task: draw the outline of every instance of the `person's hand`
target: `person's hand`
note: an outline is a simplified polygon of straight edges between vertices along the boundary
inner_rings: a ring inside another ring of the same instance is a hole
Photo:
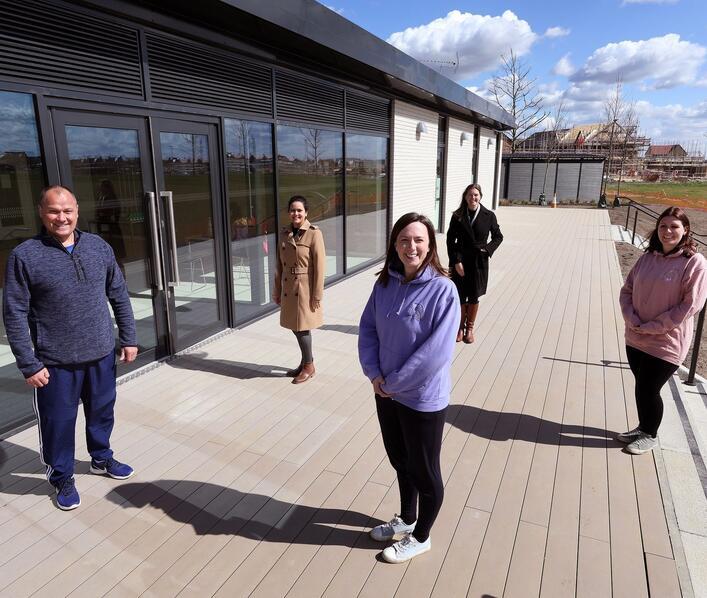
[[[119,360],[124,363],[128,363],[132,362],[136,359],[138,352],[138,347],[134,346],[127,346],[121,348]]]
[[[310,306],[312,311],[315,311],[321,307],[321,301],[316,299],[311,299],[310,302]]]
[[[25,379],[26,383],[30,386],[34,388],[39,388],[43,387],[49,383],[50,376],[49,372],[46,367],[40,370],[40,371]]]
[[[454,265],[454,268],[456,272],[460,277],[464,277],[465,273],[463,263],[459,262]]]
[[[388,398],[392,396],[383,390],[381,386],[385,384],[385,379],[381,376],[377,376],[372,382],[373,387],[374,389],[374,393],[382,397]]]
[[[281,304],[281,297],[278,295],[273,294],[273,299],[276,304],[279,305]]]

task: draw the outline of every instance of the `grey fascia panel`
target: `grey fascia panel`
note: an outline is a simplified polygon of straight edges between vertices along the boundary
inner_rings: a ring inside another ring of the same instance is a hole
[[[223,3],[246,12],[289,31],[307,38],[327,48],[350,57],[387,75],[431,94],[492,121],[496,128],[505,130],[512,129],[516,124],[511,115],[503,109],[473,93],[358,26],[313,0],[285,0],[264,2],[260,0],[219,0]]]

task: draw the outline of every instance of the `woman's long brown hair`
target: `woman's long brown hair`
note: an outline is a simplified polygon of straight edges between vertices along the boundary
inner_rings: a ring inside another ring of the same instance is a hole
[[[392,229],[385,261],[382,270],[378,273],[378,282],[386,287],[390,279],[389,268],[404,275],[404,267],[397,253],[395,245],[398,237],[403,229],[410,224],[416,222],[420,222],[426,227],[429,238],[429,250],[427,255],[418,269],[418,272],[423,270],[429,265],[442,276],[448,276],[447,270],[441,264],[438,254],[434,227],[431,221],[426,216],[413,212],[405,214],[398,219]]]

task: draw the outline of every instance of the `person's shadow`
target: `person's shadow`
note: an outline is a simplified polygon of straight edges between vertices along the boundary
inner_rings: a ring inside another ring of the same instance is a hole
[[[243,380],[258,378],[284,377],[288,368],[265,364],[258,364],[217,359],[207,357],[206,353],[200,352],[198,353],[188,353],[177,357],[169,362],[169,366],[180,369],[205,372]]]
[[[450,424],[467,433],[492,440],[503,441],[515,439],[535,443],[595,448],[618,447],[623,445],[614,440],[616,433],[606,429],[574,424],[565,424],[525,414],[492,411],[469,405],[454,404],[449,406],[447,418]]]
[[[380,550],[382,546],[369,538],[368,528],[383,523],[367,514],[343,509],[320,508],[286,502],[261,494],[241,492],[235,489],[205,482],[186,480],[182,481],[165,479],[150,483],[122,483],[108,494],[107,498],[124,508],[149,506],[162,511],[171,519],[192,526],[197,535],[235,535],[260,541],[319,545],[324,544]]]

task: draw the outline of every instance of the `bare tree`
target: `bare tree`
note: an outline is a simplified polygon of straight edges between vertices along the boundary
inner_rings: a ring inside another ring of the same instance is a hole
[[[622,126],[624,131],[622,146],[620,152],[619,178],[616,192],[617,198],[620,194],[620,188],[623,176],[624,165],[629,154],[636,152],[638,140],[638,134],[639,120],[636,108],[635,102],[632,102],[625,107],[623,114],[623,121]]]
[[[604,110],[606,125],[606,129],[609,133],[608,165],[602,188],[602,195],[605,196],[608,179],[612,171],[614,148],[617,132],[617,126],[622,119],[626,108],[623,93],[623,89],[621,77],[617,77],[614,90],[611,96],[605,101]]]
[[[520,59],[511,48],[508,55],[502,55],[502,74],[495,76],[491,82],[489,90],[497,104],[511,114],[516,122],[517,126],[511,130],[511,154],[515,152],[522,139],[532,130],[538,127],[547,118],[548,114],[543,108],[542,98],[536,91],[536,78],[531,77],[529,66]]]
[[[561,99],[554,109],[551,116],[552,126],[547,128],[545,155],[546,155],[545,166],[545,170],[543,182],[542,195],[545,196],[547,178],[550,162],[557,156],[561,142],[560,135],[566,128],[566,112],[564,99]]]

